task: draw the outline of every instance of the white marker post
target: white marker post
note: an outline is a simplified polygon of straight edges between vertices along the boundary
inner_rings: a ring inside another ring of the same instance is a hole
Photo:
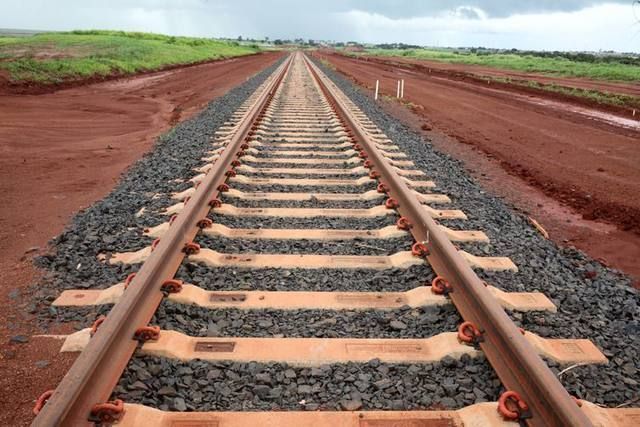
[[[401,80],[400,93],[400,97],[401,99],[404,98],[404,79]]]
[[[396,97],[399,98],[400,98],[400,88],[401,82],[402,81],[398,80],[397,85],[397,93]]]
[[[377,100],[378,98],[379,82],[379,80],[376,80],[375,91],[374,100]]]

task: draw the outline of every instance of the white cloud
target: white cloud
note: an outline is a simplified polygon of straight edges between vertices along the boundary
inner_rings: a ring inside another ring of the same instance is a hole
[[[558,50],[601,50],[637,51],[640,40],[640,25],[632,14],[630,5],[610,4],[604,4],[570,12],[517,14],[506,17],[495,18],[489,17],[481,9],[468,7],[452,9],[449,13],[443,13],[433,16],[393,19],[382,15],[359,10],[336,14],[337,19],[344,25],[349,25],[353,32],[352,38],[370,42],[402,41],[406,43],[440,46],[478,46],[508,48]]]
[[[0,17],[0,28],[19,28],[43,30],[64,30],[93,28],[159,32],[168,34],[213,37],[235,37],[239,36],[281,38],[307,38],[331,40],[355,40],[369,42],[397,42],[442,46],[480,46],[508,48],[559,50],[597,50],[640,51],[640,23],[629,2],[613,3],[609,0],[584,8],[584,4],[596,4],[599,0],[458,0],[434,0],[429,2],[402,0],[325,0],[321,1],[283,0],[268,2],[261,0],[57,0],[26,0],[14,1],[4,0]],[[640,5],[635,10],[640,16]]]
[[[452,10],[448,14],[455,18],[472,19],[487,19],[488,15],[485,11],[478,7],[470,6],[459,6]]]

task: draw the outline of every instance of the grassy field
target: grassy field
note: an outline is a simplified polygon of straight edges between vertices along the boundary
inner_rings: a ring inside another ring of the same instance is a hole
[[[171,65],[193,63],[203,61],[244,55],[254,53],[260,50],[257,46],[241,45],[237,43],[200,38],[176,37],[156,34],[114,31],[102,31],[93,30],[59,33],[44,33],[27,37],[0,37],[0,70],[6,70],[12,82],[26,82],[55,83],[74,79],[115,74],[123,75],[148,70],[155,70]]]
[[[610,92],[570,87],[561,86],[553,84],[541,84],[535,81],[515,80],[509,78],[495,77],[489,77],[491,81],[532,88],[550,92],[553,92],[573,97],[584,98],[599,104],[623,107],[640,108],[640,97]]]
[[[367,49],[363,54],[367,55],[390,56],[396,56],[453,63],[479,65],[497,68],[528,72],[540,73],[557,76],[577,77],[606,80],[633,81],[640,81],[640,66],[614,61],[589,62],[574,60],[563,57],[545,57],[523,54],[495,53],[484,53],[480,54],[468,52],[458,53],[452,50],[412,49]]]

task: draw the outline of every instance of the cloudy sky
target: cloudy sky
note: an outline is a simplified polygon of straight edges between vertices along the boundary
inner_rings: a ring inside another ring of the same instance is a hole
[[[633,0],[407,0],[314,0],[132,0],[3,0],[0,16],[0,28],[17,28],[47,30],[62,30],[95,28],[146,31],[178,35],[219,37],[298,38],[370,42],[399,42],[436,46],[473,46],[549,50],[611,50],[640,52],[640,5],[634,6]]]

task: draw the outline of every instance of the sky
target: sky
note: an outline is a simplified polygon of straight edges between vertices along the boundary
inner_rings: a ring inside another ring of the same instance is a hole
[[[436,0],[432,1],[414,0],[272,0],[0,0],[0,28],[48,30],[107,29],[154,32],[175,35],[211,37],[238,37],[281,39],[303,38],[307,39],[380,43],[404,42],[410,44],[447,47],[474,46],[544,50],[613,50],[623,52],[640,52],[640,4],[631,0]]]

